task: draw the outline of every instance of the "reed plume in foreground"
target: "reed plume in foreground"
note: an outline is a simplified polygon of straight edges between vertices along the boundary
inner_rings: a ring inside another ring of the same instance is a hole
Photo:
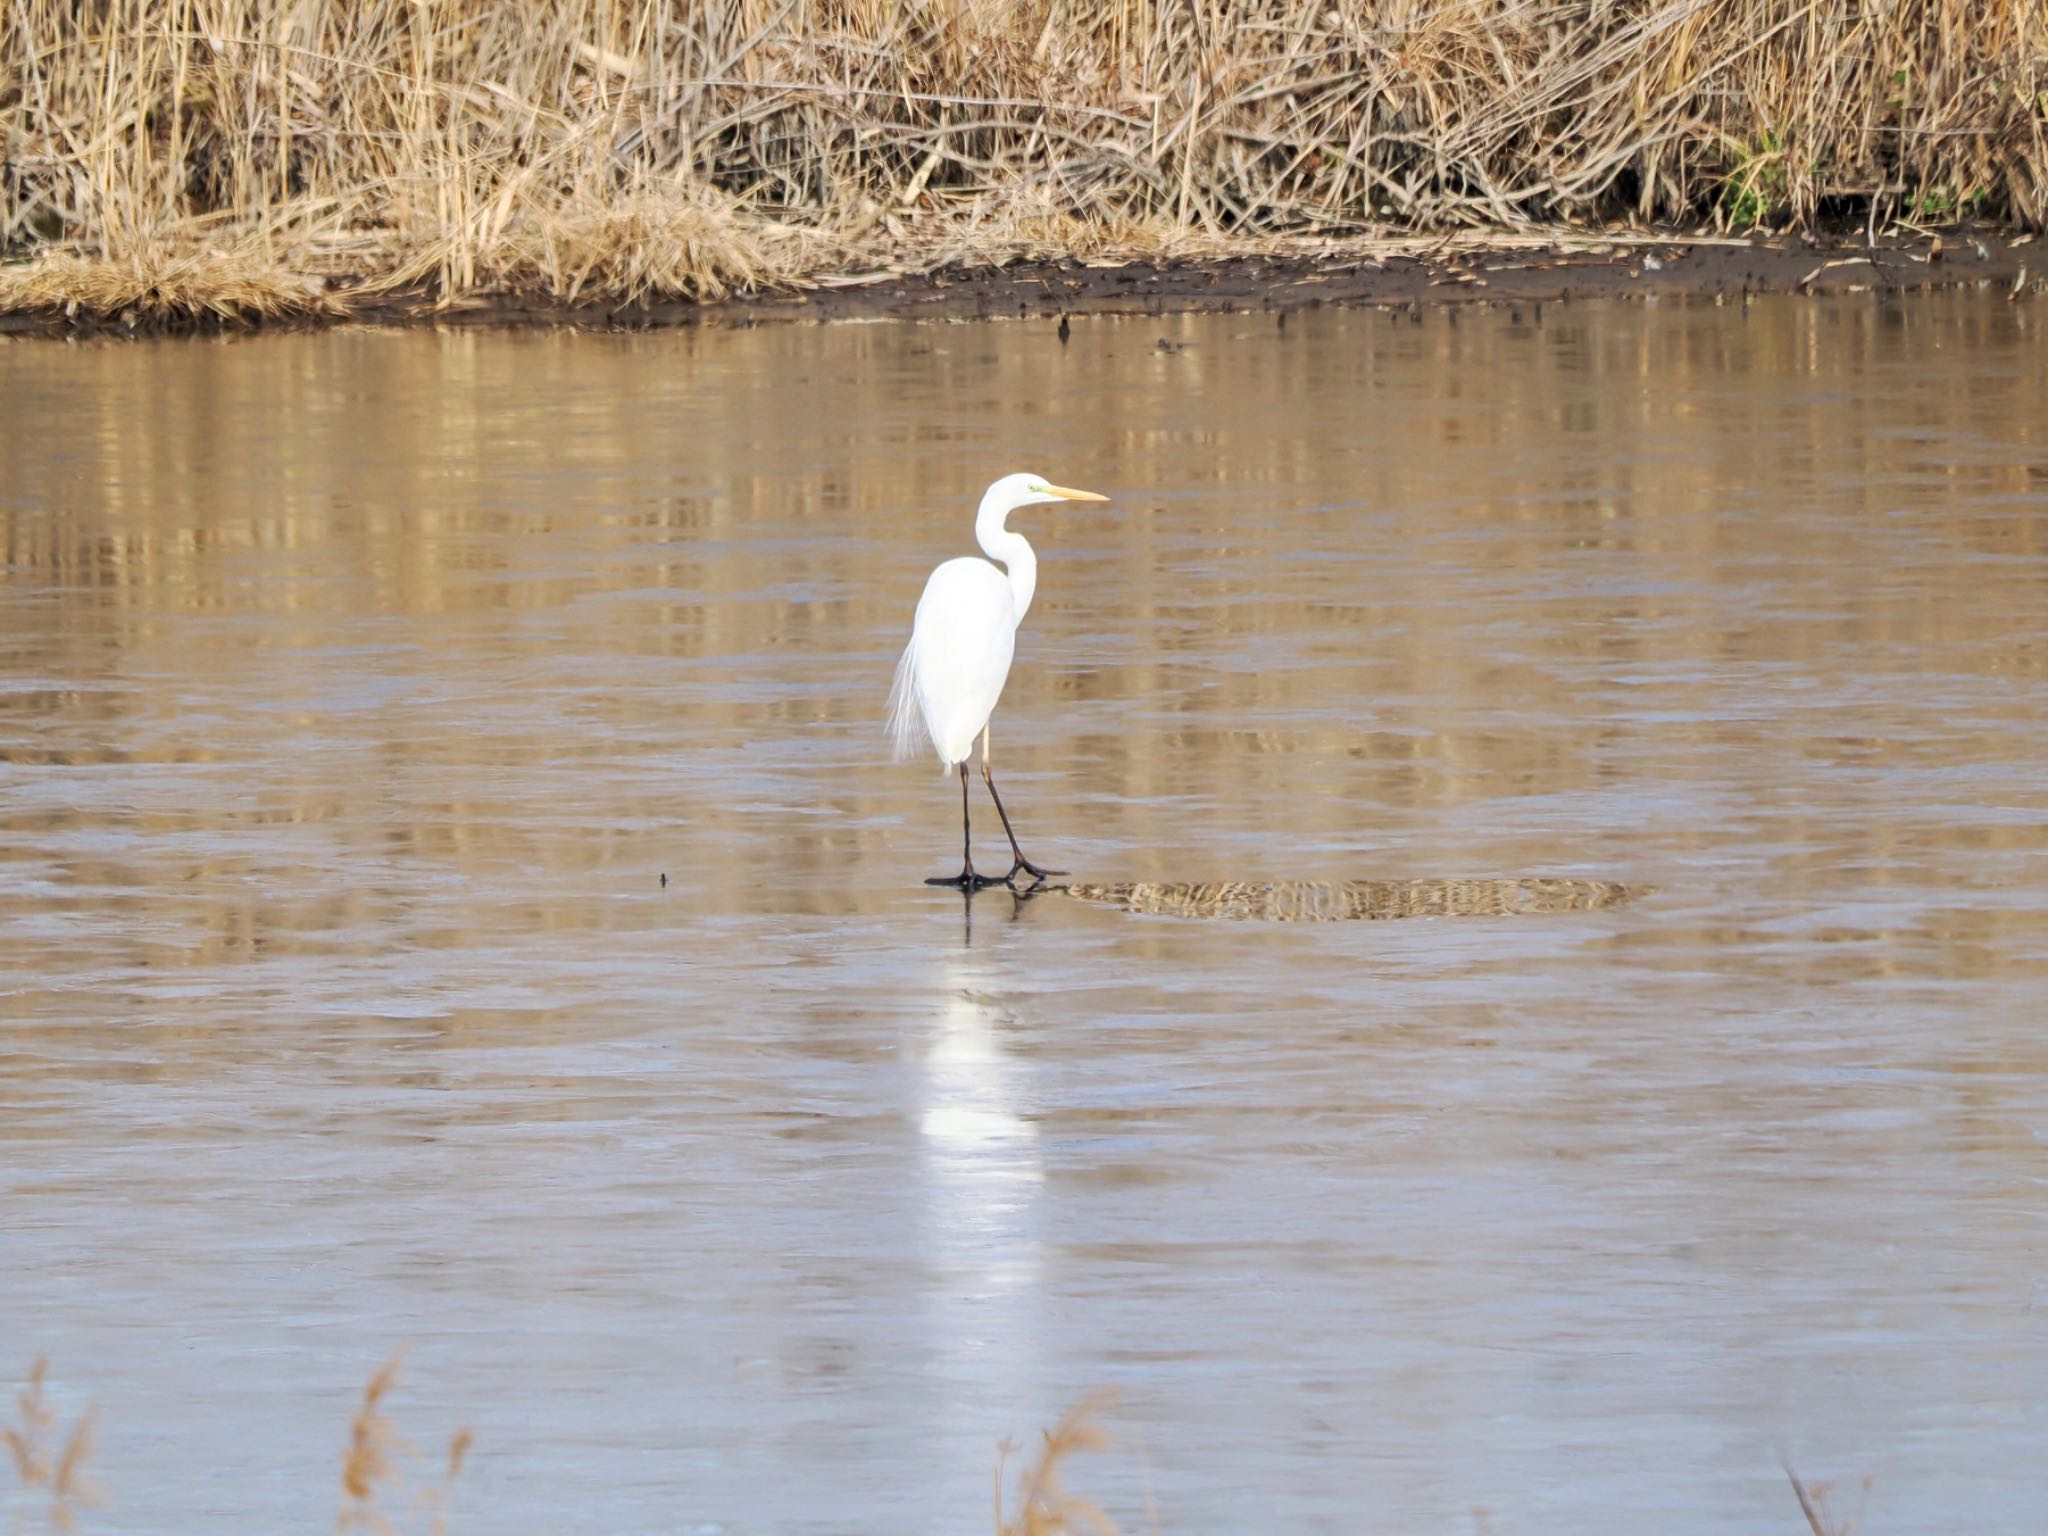
[[[379,1503],[385,1492],[395,1492],[403,1480],[401,1464],[414,1450],[386,1413],[383,1402],[396,1383],[403,1351],[395,1354],[367,1380],[360,1405],[351,1420],[349,1440],[343,1455],[342,1478],[343,1503],[337,1522],[338,1532],[370,1532],[377,1536],[396,1536],[398,1529]],[[450,1493],[472,1443],[471,1431],[463,1426],[450,1437],[442,1479],[416,1496],[414,1506],[429,1522],[427,1529],[435,1536],[445,1536]]]
[[[1833,1515],[1828,1502],[1829,1491],[1826,1484],[1804,1482],[1788,1461],[1781,1457],[1781,1465],[1786,1474],[1801,1511],[1813,1536],[1853,1536],[1856,1520]],[[1870,1479],[1864,1479],[1863,1490],[1865,1496],[1869,1493]]]
[[[22,1489],[46,1495],[48,1528],[68,1536],[77,1529],[80,1510],[105,1503],[103,1492],[85,1470],[96,1446],[97,1408],[88,1407],[78,1417],[68,1435],[58,1439],[58,1417],[46,1398],[47,1359],[39,1357],[30,1369],[25,1386],[16,1396],[16,1423],[0,1428],[0,1442],[5,1444]]]
[[[1004,1464],[1014,1448],[1007,1440],[999,1447],[995,1491],[995,1536],[1075,1536],[1092,1531],[1097,1536],[1113,1536],[1117,1528],[1096,1505],[1066,1489],[1061,1478],[1062,1463],[1078,1453],[1106,1449],[1112,1441],[1097,1419],[1116,1399],[1115,1391],[1101,1388],[1076,1402],[1052,1428],[1042,1432],[1043,1440],[1037,1459],[1020,1474],[1016,1515],[1006,1516],[1003,1483]]]
[[[1086,251],[1236,250],[1292,235],[1710,218],[1735,227],[1840,214],[1940,222],[1968,215],[2040,224],[2048,201],[2048,9],[2035,0],[1924,0],[1828,8],[1796,0],[1248,0],[1222,7],[1149,0],[738,0],[712,7],[675,0],[12,0],[0,9],[0,247],[0,309],[64,307],[150,317],[332,313],[403,291],[449,303],[496,293],[568,300],[696,299],[848,269]]]
[[[1098,1420],[1117,1400],[1114,1389],[1101,1389],[1080,1398],[1043,1436],[1037,1458],[1019,1473],[1015,1514],[1008,1513],[1002,1478],[1013,1447],[1007,1440],[999,1446],[994,1495],[994,1536],[1115,1536],[1117,1527],[1097,1505],[1065,1488],[1061,1469],[1074,1455],[1107,1449],[1112,1441]],[[37,1358],[16,1398],[16,1422],[0,1425],[0,1435],[21,1487],[48,1496],[47,1528],[66,1536],[77,1532],[80,1509],[105,1504],[105,1496],[85,1471],[95,1446],[96,1408],[85,1409],[65,1436],[58,1437],[59,1419],[47,1396],[47,1360]],[[396,1536],[400,1529],[381,1508],[380,1498],[403,1482],[401,1464],[413,1451],[385,1410],[385,1401],[397,1382],[402,1351],[371,1374],[351,1423],[342,1468],[343,1503],[336,1529]],[[471,1431],[463,1426],[450,1437],[441,1478],[414,1498],[413,1507],[432,1536],[447,1536],[448,1498],[472,1445]],[[1787,1461],[1780,1461],[1813,1536],[1850,1536],[1855,1523],[1831,1513],[1826,1485],[1804,1482]]]

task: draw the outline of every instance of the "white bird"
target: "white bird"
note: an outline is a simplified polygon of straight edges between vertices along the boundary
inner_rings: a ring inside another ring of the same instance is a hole
[[[1029,609],[1036,589],[1037,559],[1027,539],[1005,527],[1008,514],[1025,506],[1058,501],[1107,501],[1103,495],[1051,485],[1038,475],[1013,474],[996,481],[983,496],[975,523],[976,540],[989,559],[962,557],[943,562],[931,573],[917,606],[912,635],[897,667],[890,703],[890,729],[898,759],[915,754],[921,726],[937,753],[943,769],[959,768],[963,814],[963,870],[958,877],[926,881],[966,889],[1014,881],[1020,869],[1039,881],[1057,872],[1037,867],[1022,854],[994,785],[990,763],[990,719],[1011,667],[1016,629]],[[1002,881],[976,874],[972,863],[967,762],[978,734],[982,742],[982,773],[1012,847],[1014,864]]]

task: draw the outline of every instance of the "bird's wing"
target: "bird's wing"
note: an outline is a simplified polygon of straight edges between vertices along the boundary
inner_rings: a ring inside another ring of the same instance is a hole
[[[993,564],[970,556],[945,562],[934,571],[919,602],[910,643],[899,666],[899,685],[907,698],[914,697],[925,726],[943,763],[964,762],[1000,695],[1012,660],[1016,622],[1009,580]]]

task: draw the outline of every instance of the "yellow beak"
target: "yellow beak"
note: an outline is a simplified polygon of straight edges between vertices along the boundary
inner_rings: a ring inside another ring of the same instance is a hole
[[[1045,488],[1052,495],[1061,499],[1074,501],[1105,502],[1110,499],[1105,496],[1087,491],[1049,485]]]

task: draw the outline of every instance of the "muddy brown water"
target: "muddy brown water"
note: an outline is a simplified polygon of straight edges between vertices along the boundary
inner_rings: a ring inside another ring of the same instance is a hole
[[[48,1354],[60,1410],[100,1404],[100,1533],[315,1529],[333,1520],[349,1413],[375,1364],[408,1349],[393,1418],[423,1448],[473,1425],[455,1532],[954,1532],[984,1529],[996,1440],[1029,1437],[1089,1388],[1119,1387],[1118,1446],[1069,1470],[1130,1527],[1177,1533],[1796,1529],[1779,1450],[1875,1530],[2031,1531],[2048,1496],[2048,1007],[2048,362],[2035,309],[1967,294],[1473,312],[1087,322],[1064,348],[1039,324],[804,327],[649,336],[336,334],[227,342],[0,346],[0,1370]],[[956,865],[956,797],[931,763],[890,764],[879,716],[924,572],[967,547],[974,495],[1015,466],[1115,496],[1020,516],[1044,563],[994,745],[1026,851],[1110,899],[927,890]],[[1626,888],[1634,897],[1369,922],[1214,921],[1119,890],[1304,881],[1371,892]]]

